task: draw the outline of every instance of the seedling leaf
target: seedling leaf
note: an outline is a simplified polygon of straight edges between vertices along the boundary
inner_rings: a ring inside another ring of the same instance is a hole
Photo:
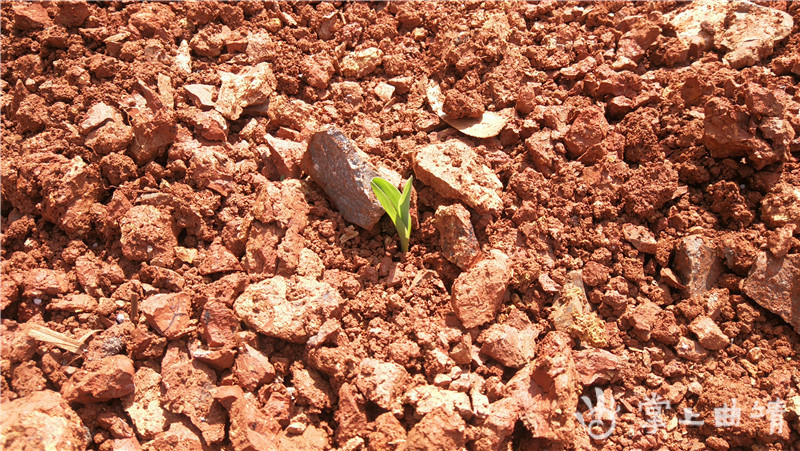
[[[412,187],[413,176],[405,184],[402,194],[393,184],[377,176],[371,180],[371,186],[380,204],[387,213],[397,229],[400,238],[401,250],[407,252],[410,239],[410,218],[409,214],[410,204],[410,194]]]
[[[381,178],[376,177],[371,180],[371,186],[379,202],[384,209],[394,221],[398,214],[398,202],[401,195],[398,189],[389,182]]]
[[[413,176],[411,176],[404,186],[403,191],[398,202],[400,211],[401,219],[404,227],[403,231],[405,236],[401,236],[401,244],[404,238],[405,246],[403,248],[407,250],[410,239],[410,232],[411,228],[410,217],[410,197],[412,186]]]

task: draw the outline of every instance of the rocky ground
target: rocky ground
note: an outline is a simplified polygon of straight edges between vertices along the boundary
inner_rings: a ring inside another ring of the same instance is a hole
[[[244,3],[3,2],[2,7],[2,438],[3,449],[178,449],[505,450],[516,449],[797,449],[800,441],[800,137],[800,3],[621,2]],[[395,228],[372,196],[368,181],[377,174],[399,185],[413,175],[411,250],[400,254]]]

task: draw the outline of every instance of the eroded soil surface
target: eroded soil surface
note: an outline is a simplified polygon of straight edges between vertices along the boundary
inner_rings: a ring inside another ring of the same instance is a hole
[[[587,3],[267,3],[246,1],[237,3],[3,2],[2,9],[2,442],[3,449],[231,449],[453,450],[568,449],[796,449],[800,438],[800,164],[800,3],[619,2]],[[369,181],[376,174],[398,185],[414,175],[411,249],[402,255],[393,225],[370,196]],[[499,120],[499,130],[477,139],[449,125]],[[86,341],[76,353],[41,337],[45,329]],[[439,87],[438,111],[428,89]]]

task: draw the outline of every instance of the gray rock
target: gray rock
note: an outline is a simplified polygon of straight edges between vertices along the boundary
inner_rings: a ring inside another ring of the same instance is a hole
[[[459,203],[447,206],[441,206],[437,209],[433,223],[440,235],[440,244],[444,256],[451,262],[465,270],[481,258],[482,253],[470,220],[470,212]]]
[[[742,287],[742,291],[749,297],[765,308],[780,316],[794,328],[796,332],[800,335],[800,254],[791,254],[781,258],[775,258],[764,252],[758,257]]]
[[[362,151],[340,131],[333,126],[325,130],[314,134],[309,142],[308,150],[303,162],[304,168],[313,180],[321,186],[331,201],[346,220],[367,229],[372,228],[383,217],[384,212],[372,190],[370,184],[373,177],[381,177],[398,186],[402,178],[394,171],[377,167],[370,163],[368,155]]]
[[[682,239],[675,248],[675,270],[685,287],[689,296],[698,296],[713,288],[717,279],[722,274],[722,267],[715,244],[708,238],[698,235],[692,235]]]

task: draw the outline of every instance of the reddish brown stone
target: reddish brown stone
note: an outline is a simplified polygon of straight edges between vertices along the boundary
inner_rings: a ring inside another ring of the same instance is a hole
[[[340,387],[338,394],[338,403],[336,404],[335,419],[338,426],[336,430],[336,438],[340,443],[344,443],[352,438],[364,435],[368,421],[365,409],[365,399],[358,391],[356,387],[350,384],[346,383]]]
[[[35,29],[40,29],[52,25],[52,21],[49,16],[46,9],[39,3],[15,3],[12,7],[15,27],[23,31]]]
[[[496,250],[491,253],[491,257],[474,265],[467,271],[458,276],[453,285],[451,301],[453,309],[464,327],[469,329],[486,323],[494,319],[500,306],[507,294],[507,288],[511,278],[511,269],[508,257]]]
[[[136,85],[143,95],[135,94],[124,99],[122,107],[127,111],[134,136],[133,144],[129,150],[131,156],[139,166],[143,166],[162,155],[167,148],[174,142],[176,135],[176,117],[172,108],[164,105],[158,95],[149,87],[140,82]]]
[[[223,370],[231,368],[234,364],[237,353],[236,349],[232,347],[215,348],[211,349],[205,349],[197,342],[193,342],[190,348],[192,358],[204,363],[218,370]]]
[[[132,360],[126,356],[116,355],[86,363],[83,368],[77,371],[62,388],[61,392],[66,400],[72,402],[87,403],[104,402],[130,394],[134,391],[134,372]]]
[[[275,369],[266,356],[248,344],[244,344],[239,350],[233,370],[239,384],[243,389],[253,393],[260,385],[270,382],[275,376]]]
[[[592,150],[593,146],[598,146],[607,135],[609,126],[601,109],[597,107],[592,107],[579,112],[577,117],[570,127],[565,139],[565,143],[569,157],[575,159]]]
[[[186,420],[181,421],[175,421],[171,423],[169,429],[159,434],[152,440],[146,443],[147,447],[154,450],[159,449],[169,449],[193,451],[202,451],[204,448],[202,438],[185,424]]]
[[[540,332],[532,324],[525,314],[514,308],[505,324],[494,324],[479,336],[478,341],[482,343],[481,352],[496,360],[506,366],[514,368],[521,368],[534,358],[536,349],[536,340]]]
[[[65,293],[69,290],[69,285],[65,274],[60,271],[40,268],[36,268],[26,272],[23,281],[23,296],[30,298],[40,298],[44,296],[57,296]]]
[[[730,338],[725,335],[713,319],[705,316],[701,316],[692,321],[688,328],[698,337],[700,345],[709,350],[720,350],[727,346],[730,342]]]
[[[293,364],[291,368],[293,384],[297,393],[297,401],[299,405],[305,405],[318,410],[330,409],[334,405],[336,398],[329,384],[321,377],[319,373],[312,369],[305,368],[301,365],[297,364]]]
[[[182,293],[164,294],[157,294],[149,297],[142,302],[139,307],[141,311],[145,314],[148,324],[161,334],[171,340],[180,337],[189,332],[189,326],[191,322],[192,309],[191,306],[191,298],[188,294],[181,292]]]
[[[406,451],[418,451],[440,449],[462,449],[466,441],[466,425],[463,418],[457,413],[444,407],[440,407],[427,414],[409,431],[406,442]]]
[[[146,261],[158,266],[171,267],[175,260],[174,249],[177,245],[177,241],[175,227],[171,216],[159,208],[149,205],[137,205],[128,210],[122,218],[120,222],[122,251],[126,258],[136,261]]]
[[[199,261],[196,265],[200,274],[206,275],[226,272],[241,271],[242,268],[237,258],[223,245],[215,242],[210,245],[209,248],[201,252],[199,256]]]
[[[483,103],[483,99],[475,92],[465,93],[451,88],[446,94],[442,108],[445,114],[453,119],[470,118],[478,118],[482,116],[485,109]]]
[[[756,169],[761,169],[765,166],[778,160],[778,156],[774,153],[764,141],[758,138],[751,133],[747,125],[749,117],[742,107],[732,104],[728,99],[716,97],[709,100],[705,106],[705,113],[703,143],[708,149],[712,156],[720,159],[725,158],[747,156],[751,161]]]
[[[328,58],[321,54],[307,56],[302,63],[302,72],[304,75],[307,83],[314,88],[323,89],[327,87],[331,77],[335,72],[335,68],[333,62]]]
[[[264,138],[270,151],[264,156],[274,165],[281,177],[299,178],[302,171],[301,166],[301,162],[306,146],[302,143],[282,139],[266,134]]]
[[[681,337],[677,344],[675,346],[676,353],[683,358],[694,362],[698,362],[704,359],[708,355],[708,351],[698,343],[686,337]]]
[[[15,449],[25,450],[30,449],[55,449],[67,451],[85,450],[88,446],[87,439],[81,419],[70,407],[67,402],[59,393],[48,390],[34,392],[30,395],[11,401],[3,403],[3,411],[2,432],[0,436],[0,447],[10,450]]]
[[[375,431],[368,434],[368,451],[377,451],[390,449],[397,444],[405,442],[407,433],[405,429],[402,425],[392,413],[387,412],[378,416],[375,420]]]
[[[624,360],[611,352],[599,349],[590,348],[581,350],[573,350],[573,356],[578,374],[582,385],[586,387],[610,382],[622,369],[624,364]]]
[[[235,315],[233,311],[226,307],[224,303],[216,301],[210,301],[205,304],[203,312],[200,318],[201,327],[200,332],[207,345],[214,347],[229,345],[233,344],[236,333],[239,329],[240,320]]]
[[[581,389],[578,375],[571,351],[572,341],[566,333],[555,331],[548,334],[539,346],[538,357],[515,375],[507,385],[509,396],[516,399],[521,412],[521,420],[534,437],[570,444],[574,437],[576,427],[575,414]]]
[[[361,363],[360,368],[360,372],[355,380],[355,384],[363,395],[369,400],[375,403],[382,408],[389,410],[399,407],[401,395],[406,388],[406,384],[409,378],[409,374],[404,368],[397,364],[392,362],[383,362],[373,359],[364,359]]]
[[[682,239],[676,247],[674,263],[676,271],[690,296],[698,296],[715,287],[717,278],[722,274],[722,266],[719,260],[718,253],[715,245],[709,238],[697,235],[692,235]]]
[[[141,367],[136,372],[134,378],[135,392],[122,398],[123,406],[130,417],[138,435],[146,439],[151,439],[166,428],[167,420],[160,399],[161,387],[160,389],[161,377],[157,371],[149,367]]]
[[[206,365],[192,359],[185,344],[179,341],[174,341],[169,344],[166,354],[161,362],[162,383],[166,391],[161,397],[165,408],[173,413],[185,415],[201,432],[205,442],[210,444],[217,443],[225,438],[225,417],[223,407],[214,401],[212,390],[217,381],[216,373]]]
[[[11,380],[11,385],[14,390],[19,396],[23,397],[35,392],[46,389],[46,381],[42,371],[32,360],[21,364],[14,369]]]
[[[245,395],[232,402],[229,411],[230,423],[229,438],[235,450],[267,450],[280,449],[276,444],[276,435],[281,430],[281,426],[276,420],[259,409],[256,402],[250,397]]]
[[[652,233],[647,228],[628,223],[624,223],[622,228],[625,239],[633,245],[639,251],[649,254],[655,254],[657,249],[657,242]]]

